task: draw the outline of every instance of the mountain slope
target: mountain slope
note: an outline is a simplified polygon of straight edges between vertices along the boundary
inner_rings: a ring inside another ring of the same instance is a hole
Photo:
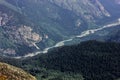
[[[76,80],[83,80],[84,77],[84,80],[116,80],[120,78],[120,68],[119,70],[120,64],[120,52],[119,47],[120,49],[120,43],[108,42],[89,41],[85,41],[87,42],[83,42],[77,45],[60,47],[61,48],[56,48],[48,52],[50,53],[46,54],[40,54],[34,57],[30,58],[16,60],[14,59],[4,58],[0,58],[0,61],[8,63],[22,68],[32,74],[37,76],[38,78],[42,80],[47,79],[47,80],[55,78],[57,79],[64,80],[71,80],[69,79]],[[71,77],[68,76],[72,75],[71,76]],[[60,77],[61,76],[63,77]]]
[[[36,80],[36,78],[31,75],[27,73],[21,69],[14,67],[5,63],[1,63],[0,61],[0,80]]]
[[[104,8],[101,3],[97,0],[90,0],[92,1],[86,0],[58,0],[60,1],[56,0],[50,0],[51,2],[57,5],[69,10],[74,12],[76,14],[83,17],[84,19],[89,20],[96,18],[98,18],[104,15],[105,16],[110,16],[110,15]]]
[[[64,72],[71,72],[78,73],[82,74],[82,75],[85,79],[86,80],[114,80],[120,78],[120,68],[119,70],[120,64],[120,50],[119,52],[120,44],[118,43],[102,42],[92,41],[86,41],[88,42],[83,42],[78,45],[72,46],[67,46],[59,48],[54,49],[47,54],[42,54],[33,58],[27,59],[24,61],[23,59],[23,63],[26,64],[31,64],[33,67],[33,69],[36,65],[40,67],[40,66],[45,68],[50,69],[58,70]]]
[[[108,9],[106,11],[106,5],[104,8],[102,1],[101,3],[97,0],[59,0],[61,1],[53,0],[1,0],[0,3],[0,36],[1,34],[0,39],[1,43],[0,44],[0,49],[1,55],[14,56],[22,56],[26,54],[34,52],[38,50],[42,50],[47,47],[53,46],[54,45],[58,42],[63,40],[68,39],[81,33],[82,31],[90,29],[97,28],[101,25],[114,21],[116,18],[111,20],[112,17],[111,12],[107,11]]]
[[[100,1],[108,12],[110,13],[113,18],[117,18],[120,17],[119,15],[120,11],[120,10],[119,6],[120,8],[119,0],[114,0],[108,1],[110,0],[100,0]]]

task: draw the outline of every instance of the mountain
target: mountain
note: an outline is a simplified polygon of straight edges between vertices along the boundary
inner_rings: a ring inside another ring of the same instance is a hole
[[[1,63],[0,61],[0,80],[36,80],[36,78],[31,75],[27,73],[21,69],[15,67],[7,64],[5,63]]]
[[[83,33],[77,36],[70,41],[66,41],[65,44],[69,45],[78,44],[78,43],[83,41],[94,40],[108,42],[116,42],[120,43],[120,38],[119,34],[120,30],[120,25],[118,21],[117,24],[119,25],[113,25],[116,24],[116,23],[106,25],[102,27],[96,29],[92,29],[84,31]]]
[[[114,12],[110,11],[111,9],[111,2],[108,2],[108,6],[105,6],[105,4],[108,0],[60,0],[26,0],[0,0],[0,43],[0,49],[1,55],[14,56],[22,56],[26,54],[34,52],[37,50],[42,50],[47,47],[53,46],[54,45],[58,42],[63,40],[68,39],[81,33],[82,31],[90,29],[99,28],[100,26],[114,21],[119,17],[119,14],[118,14],[114,14],[118,11],[115,11],[115,10],[119,10],[119,8],[118,4],[116,4],[115,0],[113,0],[115,8],[117,7],[118,8],[113,11]],[[116,18],[115,19],[115,15],[118,17]]]
[[[50,69],[44,68],[46,67],[37,66],[39,65],[34,66],[33,63],[29,64],[30,63],[27,64],[23,62],[28,60],[30,59],[15,59],[13,58],[0,56],[0,60],[1,62],[5,62],[5,63],[1,63],[2,65],[6,63],[13,65],[23,69],[27,72],[32,74],[33,75],[38,79],[36,80],[72,80],[70,79],[75,80],[84,80],[83,76],[81,74],[77,73],[75,74],[71,72],[70,73],[68,72],[62,72],[58,70]],[[8,71],[5,69],[7,68],[2,68],[4,69],[7,74]],[[26,75],[24,74],[24,76],[28,76]],[[19,77],[22,76],[21,74]],[[15,70],[17,68],[13,69]],[[19,71],[18,69],[17,71]],[[14,75],[13,73],[12,75]],[[33,78],[32,80],[34,80]],[[13,66],[12,67],[14,68]]]
[[[88,41],[82,42],[76,45],[68,46],[67,46],[56,48],[50,51],[46,54],[40,54],[31,58],[19,59],[14,59],[7,58],[1,59],[0,57],[0,61],[4,62],[20,67],[26,71],[36,76],[38,80],[50,80],[48,79],[57,80],[116,80],[120,78],[120,57],[120,43],[112,42],[103,42],[92,40],[93,41]]]
[[[31,64],[33,66],[40,66],[45,68],[50,69],[58,70],[64,72],[69,72],[78,73],[82,75],[84,79],[85,80],[115,80],[119,78],[120,78],[120,68],[119,70],[120,65],[118,64],[120,64],[119,60],[120,54],[119,47],[120,49],[120,43],[105,42],[91,41],[85,41],[87,42],[83,42],[77,45],[69,46],[62,47],[54,49],[47,54],[42,54],[38,56],[34,57],[24,61],[23,59],[23,64]]]
[[[5,79],[11,80],[11,78],[17,80],[21,79],[22,80],[36,80],[35,77],[39,80],[119,80],[120,78],[120,50],[120,0],[0,0],[0,61],[5,63],[0,63],[0,80],[7,80]]]
[[[77,1],[79,0],[59,0],[61,1],[55,0],[50,0],[51,2],[59,6],[69,10],[73,12],[79,16],[80,16],[84,19],[90,21],[91,19],[98,18],[101,16],[110,16],[110,15],[104,8],[101,3],[97,0],[83,0],[85,1],[81,0]],[[94,11],[91,11],[92,10]]]

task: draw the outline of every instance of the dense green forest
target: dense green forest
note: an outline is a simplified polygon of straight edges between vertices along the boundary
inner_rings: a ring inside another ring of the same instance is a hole
[[[47,54],[41,54],[32,58],[24,59],[19,61],[19,63],[12,61],[12,59],[10,59],[9,61],[5,61],[7,62],[22,68],[27,71],[34,75],[36,75],[39,79],[43,80],[47,79],[45,80],[83,80],[84,77],[84,80],[115,80],[119,78],[120,78],[120,43],[110,42],[105,42],[89,41],[85,41],[87,42],[83,42],[77,45],[60,47],[61,48],[56,48],[53,50],[49,51],[49,53]],[[51,75],[53,77],[57,79],[50,78]]]

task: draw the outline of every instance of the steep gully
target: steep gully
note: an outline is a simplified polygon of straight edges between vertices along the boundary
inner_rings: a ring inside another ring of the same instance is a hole
[[[51,47],[46,48],[42,51],[38,51],[34,53],[30,53],[24,56],[13,57],[17,59],[18,59],[31,57],[35,56],[41,53],[47,53],[48,51],[49,50],[53,48],[60,47],[60,46],[64,46],[64,43],[67,42],[71,41],[75,38],[81,38],[87,36],[91,34],[93,34],[98,31],[102,30],[106,28],[114,27],[115,26],[120,25],[120,17],[116,22],[109,24],[106,25],[102,27],[96,29],[92,29],[84,31],[79,35],[76,36],[69,39],[58,42],[57,44]]]

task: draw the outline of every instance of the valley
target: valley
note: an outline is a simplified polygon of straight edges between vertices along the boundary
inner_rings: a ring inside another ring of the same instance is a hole
[[[112,23],[114,23],[115,20],[119,18],[119,14],[112,14],[112,12],[108,6],[104,5],[109,1],[97,0],[90,0],[92,1],[86,0],[77,0],[73,1],[67,0],[59,0],[61,1],[53,0],[34,0],[36,1],[28,0],[29,1],[23,0],[24,1],[18,0],[1,0],[0,3],[0,8],[1,6],[0,13],[0,23],[1,29],[0,27],[1,32],[0,35],[1,33],[0,42],[1,40],[0,47],[1,55],[13,57],[26,56],[30,56],[29,52],[33,56],[32,52],[33,53],[37,54],[42,53],[47,53],[49,49],[57,47],[62,46],[67,43],[72,43],[77,38],[82,38],[88,35],[90,35],[103,29],[103,26]],[[115,8],[114,13],[119,13],[119,9],[118,4],[114,3]],[[111,4],[112,5],[110,1],[109,7]],[[116,19],[115,15],[116,16],[118,17]]]
[[[120,0],[0,0],[0,79],[15,80],[119,80],[120,78]]]
[[[48,53],[49,50],[53,48],[64,46],[64,43],[72,41],[74,38],[81,38],[89,36],[91,34],[93,34],[98,31],[108,28],[114,27],[118,25],[120,25],[120,18],[118,19],[116,20],[118,21],[105,25],[104,26],[97,29],[93,29],[84,31],[79,35],[76,36],[69,39],[58,42],[57,44],[51,47],[46,48],[42,51],[38,51],[34,53],[27,54],[27,55],[23,56],[13,57],[17,59],[24,58],[32,57],[42,53]]]

